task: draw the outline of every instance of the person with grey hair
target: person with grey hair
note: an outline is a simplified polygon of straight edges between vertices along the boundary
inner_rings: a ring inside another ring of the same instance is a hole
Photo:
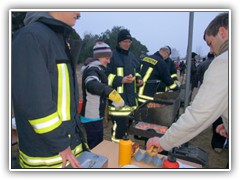
[[[144,58],[141,62],[140,68],[140,73],[143,78],[144,83],[143,86],[139,87],[138,92],[138,98],[139,104],[145,103],[146,101],[154,99],[154,95],[160,93],[166,92],[170,90],[171,91],[175,91],[179,90],[179,86],[178,85],[171,76],[170,72],[170,68],[169,64],[165,61],[169,56],[170,52],[170,48],[166,46],[162,47],[157,51],[153,54]]]
[[[228,137],[228,94],[229,90],[228,83],[228,47],[229,49],[228,42],[229,42],[228,37],[228,13],[222,13],[215,17],[211,22],[206,29],[204,33],[204,39],[210,48],[210,52],[214,53],[215,58],[205,73],[203,83],[200,88],[191,105],[186,108],[185,113],[182,114],[176,122],[172,124],[172,125],[162,137],[153,137],[148,140],[146,148],[149,149],[153,146],[159,147],[158,148],[159,153],[163,150],[170,150],[175,147],[177,147],[186,142],[190,140],[196,136],[211,125],[217,118],[221,116],[223,120],[223,124],[219,125],[216,131],[224,137]]]
[[[78,87],[75,69],[77,60],[80,52],[81,40],[72,27],[80,16],[80,12],[62,12],[28,12],[24,20],[25,26],[23,27],[14,34],[12,42],[12,91],[13,105],[19,141],[19,160],[21,168],[63,168],[70,163],[72,168],[80,168],[81,166],[77,159],[84,150],[89,150],[78,124],[79,119],[77,111],[79,98],[78,95]]]

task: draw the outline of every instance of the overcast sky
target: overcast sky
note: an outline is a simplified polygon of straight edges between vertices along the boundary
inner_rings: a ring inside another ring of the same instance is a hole
[[[180,57],[184,57],[186,53],[188,41],[189,17],[189,12],[185,11],[179,11],[177,12],[174,10],[162,12],[158,11],[144,10],[146,11],[134,12],[128,12],[124,11],[120,12],[113,11],[109,12],[81,12],[81,18],[74,27],[79,34],[83,37],[84,33],[88,33],[95,34],[99,35],[104,32],[108,29],[111,30],[115,26],[122,26],[130,30],[131,35],[141,42],[144,45],[149,49],[149,55],[153,53],[163,46],[168,45],[172,48],[175,48],[179,51]],[[193,39],[192,50],[198,53],[203,56],[207,54],[209,50],[209,48],[203,39],[203,33],[206,27],[213,18],[220,13],[219,10],[212,11],[210,12],[206,12],[202,11],[198,12],[194,12]]]

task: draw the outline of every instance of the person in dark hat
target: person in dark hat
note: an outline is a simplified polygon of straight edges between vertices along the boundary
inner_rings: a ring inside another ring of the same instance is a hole
[[[120,95],[113,88],[108,86],[108,80],[105,71],[108,63],[109,63],[112,56],[112,52],[110,48],[106,43],[102,42],[97,42],[93,48],[93,58],[89,58],[84,62],[84,66],[81,68],[82,78],[83,106],[81,112],[81,117],[80,119],[82,124],[83,124],[86,131],[88,145],[90,149],[94,148],[98,144],[103,141],[103,121],[102,123],[107,102],[107,99],[109,99],[114,107],[119,108],[124,106],[124,102]]]
[[[129,31],[125,29],[124,29],[120,31],[118,35],[117,43],[118,43],[127,39],[131,41],[132,41],[132,39],[131,35]]]
[[[198,80],[201,86],[201,84],[202,84],[205,71],[207,70],[212,61],[214,57],[214,56],[213,54],[209,52],[207,56],[207,59],[199,64],[197,67],[197,72]]]
[[[130,33],[127,29],[123,29],[118,33],[117,44],[116,49],[113,51],[113,55],[110,62],[107,67],[108,84],[118,92],[124,100],[126,107],[119,109],[112,106],[110,102],[108,108],[110,117],[113,123],[112,132],[112,138],[111,138],[113,142],[118,142],[124,136],[127,131],[127,126],[128,116],[132,111],[138,107],[137,95],[136,86],[142,85],[143,83],[141,76],[138,72],[139,72],[139,62],[133,53],[129,51],[129,49],[132,43],[132,37]]]
[[[191,89],[192,93],[195,87],[197,88],[198,86],[198,81],[197,72],[196,59],[198,55],[199,54],[197,54],[194,52],[192,52],[191,57],[191,78],[190,76]]]

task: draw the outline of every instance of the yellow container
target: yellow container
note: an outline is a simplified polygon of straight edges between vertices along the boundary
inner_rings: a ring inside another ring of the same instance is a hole
[[[122,166],[128,165],[131,164],[132,147],[132,141],[126,136],[124,136],[123,139],[120,140],[119,145],[119,165]]]

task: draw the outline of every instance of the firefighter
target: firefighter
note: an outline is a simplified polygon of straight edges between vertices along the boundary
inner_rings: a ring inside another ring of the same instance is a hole
[[[88,149],[83,136],[77,123],[79,118],[77,113],[78,105],[78,86],[75,69],[76,64],[80,51],[81,39],[71,39],[72,35],[77,35],[72,27],[80,16],[80,12],[28,12],[24,20],[25,26],[14,34],[12,45],[12,91],[13,105],[19,140],[19,160],[21,168],[63,168],[70,163],[73,168],[80,168],[81,166],[77,159],[83,151]]]
[[[140,73],[143,78],[143,82],[144,82],[143,86],[140,87],[138,91],[138,96],[139,103],[143,103],[147,101],[148,100],[153,100],[156,93],[161,93],[165,92],[169,90],[175,91],[179,89],[178,85],[171,76],[169,70],[168,66],[166,62],[164,62],[164,59],[168,58],[169,54],[169,50],[168,49],[164,47],[165,48],[160,48],[160,50],[156,52],[152,55],[144,58],[140,66]]]
[[[130,113],[132,111],[136,109],[138,105],[137,96],[136,86],[139,86],[143,84],[140,74],[138,73],[139,69],[139,62],[136,58],[133,53],[129,51],[132,41],[132,37],[130,33],[127,29],[124,29],[119,32],[117,42],[116,50],[113,51],[113,55],[109,64],[108,65],[107,70],[108,82],[109,86],[114,88],[122,97],[125,103],[125,107],[119,109],[113,106],[109,102],[109,106],[108,108],[109,112],[109,116],[113,122],[112,133],[112,141],[117,142],[124,136],[127,131],[127,122],[128,118],[127,117]]]
[[[166,58],[164,58],[164,59],[168,66],[171,77],[174,81],[176,83],[179,85],[179,83],[177,75],[177,69],[175,64],[171,58],[170,59],[171,52],[171,48],[169,46],[165,46],[162,48],[165,48],[168,52],[168,54]]]

